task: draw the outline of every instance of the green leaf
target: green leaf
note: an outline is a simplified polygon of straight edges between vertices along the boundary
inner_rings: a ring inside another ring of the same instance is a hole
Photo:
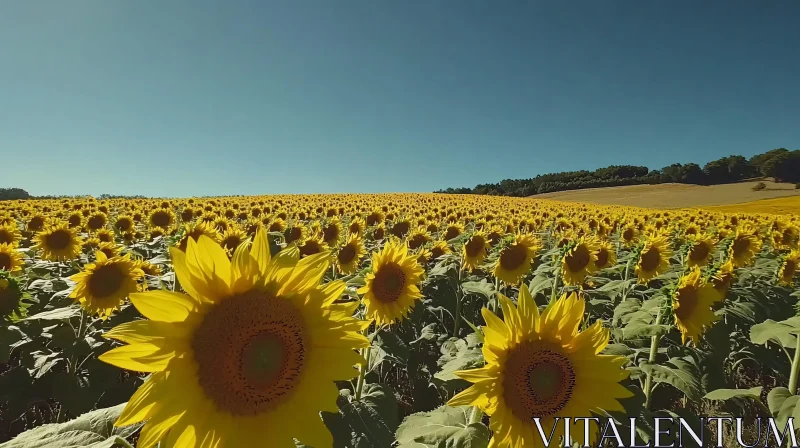
[[[747,389],[718,389],[706,394],[703,398],[710,400],[717,400],[722,401],[734,398],[749,398],[760,399],[762,390],[762,386],[760,386]]]
[[[110,448],[114,446],[118,439],[124,439],[134,433],[141,425],[135,425],[116,429],[113,425],[127,403],[124,403],[110,408],[96,410],[85,414],[69,422],[58,424],[46,424],[22,433],[12,440],[3,445],[3,448],[72,448],[76,447],[97,448]]]
[[[340,400],[340,412],[354,433],[353,440],[363,439],[369,442],[367,446],[391,446],[394,440],[393,434],[398,426],[397,402],[392,390],[387,386],[379,384],[365,384],[363,390],[361,400],[357,401]]]
[[[494,296],[495,292],[494,285],[490,283],[485,279],[483,279],[479,282],[471,281],[465,282],[460,286],[462,286],[462,290],[466,293],[478,294],[482,295],[488,299],[490,299]]]
[[[680,390],[691,400],[699,400],[701,397],[701,386],[698,377],[697,369],[693,364],[679,358],[673,358],[663,365],[642,363],[641,368],[645,373],[653,375],[653,381],[669,384]]]
[[[74,306],[66,307],[43,312],[23,319],[24,321],[39,320],[67,320],[80,315],[81,311],[80,307]]]
[[[644,324],[637,322],[631,322],[630,324],[623,328],[623,336],[625,340],[642,338],[662,335],[668,333],[671,328],[669,325],[658,325]]]
[[[0,364],[5,364],[9,361],[12,345],[26,339],[26,335],[16,326],[0,326]]]
[[[408,416],[399,427],[396,434],[398,444],[398,448],[484,448],[488,446],[490,436],[488,428],[481,423],[468,424],[471,407],[453,407],[443,406],[433,411],[413,414]]]
[[[773,416],[777,415],[778,412],[786,399],[792,396],[791,392],[787,388],[781,387],[775,387],[768,393],[767,398],[768,407]]]
[[[756,344],[766,344],[769,340],[780,344],[785,347],[796,347],[796,337],[791,333],[798,330],[781,322],[776,322],[768,318],[767,320],[759,324],[752,326],[750,330],[750,340]]]

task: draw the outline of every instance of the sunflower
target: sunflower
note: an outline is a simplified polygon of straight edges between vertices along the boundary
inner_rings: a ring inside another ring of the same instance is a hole
[[[662,235],[650,235],[643,246],[636,266],[635,271],[640,283],[644,284],[667,271],[670,265],[669,260],[671,256],[671,252],[667,239]]]
[[[329,246],[334,247],[338,245],[342,235],[342,227],[339,218],[333,216],[327,223],[322,230],[324,242]]]
[[[306,239],[301,243],[298,246],[300,253],[301,258],[329,251],[329,248],[320,235],[316,235]]]
[[[119,255],[121,250],[121,247],[113,243],[108,243],[102,242],[99,246],[97,251],[102,252],[107,258],[111,258],[115,257]]]
[[[735,267],[743,267],[751,264],[756,254],[760,252],[762,244],[761,240],[755,232],[750,229],[743,229],[735,232],[728,250],[731,258]]]
[[[107,319],[111,314],[129,294],[137,291],[137,281],[144,277],[143,271],[138,267],[138,263],[131,260],[129,255],[108,258],[103,251],[97,251],[95,263],[87,264],[83,271],[69,278],[77,283],[70,297],[78,301],[84,309],[93,315],[98,314],[101,319]]]
[[[595,254],[597,258],[595,265],[598,270],[607,268],[615,266],[617,263],[616,251],[613,245],[609,242],[604,240],[599,243],[598,248]]]
[[[474,384],[448,401],[449,406],[475,405],[490,416],[490,429],[494,432],[489,447],[533,447],[542,446],[533,418],[541,418],[541,428],[554,428],[553,441],[565,438],[564,424],[554,425],[556,417],[589,416],[598,409],[625,412],[619,400],[633,396],[631,392],[619,383],[630,375],[623,367],[628,360],[621,356],[599,354],[609,343],[609,331],[598,321],[580,333],[579,328],[584,315],[585,302],[574,294],[562,297],[547,308],[541,315],[526,286],[522,284],[517,307],[505,296],[499,295],[505,321],[483,307],[485,341],[482,350],[487,366],[472,370],[458,371],[454,374]],[[571,440],[583,441],[585,437],[583,425],[572,425]],[[590,440],[596,441],[598,437],[596,429],[588,435]]]
[[[0,244],[0,271],[5,271],[12,274],[16,274],[22,271],[24,265],[22,253],[16,250],[15,246],[5,243]]]
[[[416,259],[418,264],[422,266],[426,266],[428,262],[432,259],[431,256],[431,251],[427,248],[423,247],[415,253]]]
[[[47,222],[47,218],[42,214],[37,213],[30,217],[27,222],[25,226],[26,230],[33,233],[41,231],[44,227]]]
[[[800,251],[794,250],[786,255],[778,271],[778,278],[781,284],[791,287],[793,284],[793,278],[797,271],[800,264]],[[0,261],[2,258],[2,251],[0,248]],[[0,266],[2,266],[1,262]]]
[[[386,235],[386,231],[385,224],[383,223],[379,223],[374,229],[372,233],[372,239],[375,241],[379,241],[384,239]]]
[[[716,269],[714,274],[710,280],[719,293],[724,297],[727,295],[727,292],[733,282],[734,276],[734,267],[731,259],[728,260]]]
[[[599,243],[595,238],[579,237],[565,253],[561,261],[562,279],[566,285],[582,285],[586,276],[594,272],[598,269],[596,265],[597,259],[597,253],[600,247]]]
[[[90,231],[94,232],[103,228],[107,225],[108,221],[107,216],[103,213],[98,211],[92,214],[87,218],[86,223],[86,228]]]
[[[0,271],[0,321],[23,317],[23,308],[21,300],[22,296],[19,286],[15,279],[7,273]]]
[[[699,267],[694,267],[680,279],[672,300],[676,328],[681,332],[683,344],[689,338],[696,344],[704,328],[719,319],[711,308],[714,304],[723,300],[723,297],[713,284],[709,284],[703,281]]]
[[[162,208],[158,208],[153,211],[149,216],[149,227],[160,227],[166,229],[168,229],[173,226],[175,222],[175,218],[173,214],[170,210]]]
[[[360,261],[364,256],[366,252],[361,239],[357,235],[352,234],[346,244],[340,248],[336,255],[336,263],[338,266],[340,271],[345,274],[351,274],[357,271],[359,266]]]
[[[464,226],[459,223],[454,223],[448,225],[444,231],[444,235],[441,237],[446,241],[448,241],[458,237],[464,232]]]
[[[620,239],[623,244],[627,247],[629,247],[636,243],[639,236],[639,231],[636,226],[630,224],[621,229],[620,235]]]
[[[22,237],[20,232],[15,223],[10,224],[0,225],[0,244],[8,244],[16,247]]]
[[[295,447],[294,439],[313,447],[333,446],[333,439],[320,417],[320,411],[338,412],[336,401],[339,395],[335,381],[352,379],[359,373],[353,366],[365,363],[355,350],[369,346],[369,341],[359,333],[370,324],[351,317],[358,303],[334,304],[346,287],[342,281],[318,286],[331,260],[327,254],[320,254],[298,261],[298,249],[290,248],[271,258],[266,233],[261,230],[250,248],[240,244],[230,262],[218,243],[203,235],[188,241],[186,253],[171,247],[176,275],[187,294],[161,290],[131,294],[131,302],[148,319],[121,324],[103,336],[131,344],[105,352],[99,359],[128,370],[150,372],[150,376],[131,398],[114,425],[123,426],[145,421],[137,445],[150,448],[160,441],[166,446],[260,446],[268,438],[270,446]]]
[[[284,232],[284,237],[286,244],[290,244],[294,242],[299,244],[303,242],[308,236],[308,230],[302,223],[296,222],[287,228]]]
[[[419,227],[414,230],[408,235],[407,242],[409,249],[414,250],[419,248],[423,246],[428,243],[431,239],[425,227]]]
[[[134,221],[132,216],[128,215],[121,215],[117,217],[114,223],[114,228],[121,232],[126,232],[132,230],[134,226]]]
[[[351,217],[348,227],[349,234],[354,234],[360,237],[362,237],[364,233],[366,227],[365,222],[360,216]]]
[[[276,218],[270,221],[267,228],[268,232],[278,232],[282,233],[285,231],[286,227],[285,221],[281,218]]]
[[[101,229],[94,235],[102,242],[113,242],[115,238],[114,233],[112,230],[108,229]]]
[[[160,227],[151,227],[148,233],[148,237],[149,241],[153,241],[155,239],[159,237],[162,237],[169,234],[168,230]]]
[[[82,251],[82,240],[77,234],[77,230],[69,227],[67,223],[63,222],[57,224],[49,225],[34,237],[35,249],[42,251],[42,258],[46,260],[57,261],[71,260],[77,257]]]
[[[204,235],[217,243],[219,240],[219,234],[212,226],[202,221],[198,221],[194,223],[185,225],[185,231],[183,236],[179,242],[178,245],[179,250],[185,252],[188,245],[188,241],[190,240],[198,241],[200,236]]]
[[[228,254],[229,258],[234,254],[236,249],[240,244],[244,243],[247,238],[247,234],[237,226],[231,225],[221,236],[220,244]]]
[[[372,254],[372,271],[366,276],[366,285],[359,289],[358,293],[364,295],[363,300],[366,307],[366,314],[369,319],[373,319],[379,325],[391,323],[406,316],[422,296],[417,286],[423,274],[423,269],[418,263],[415,256],[408,254],[408,248],[401,242],[397,240],[391,240],[380,251]]]
[[[446,241],[439,240],[433,243],[430,249],[430,256],[431,260],[435,260],[447,254],[451,253],[451,250],[449,246]]]
[[[487,255],[487,252],[490,246],[486,234],[482,231],[475,231],[464,245],[462,251],[462,268],[466,270],[473,271],[483,262]]]
[[[707,265],[713,254],[714,242],[712,235],[701,233],[695,233],[688,237],[687,240],[689,247],[686,259],[686,262],[689,267],[699,266],[700,267]]]
[[[537,252],[541,249],[541,245],[540,241],[530,234],[521,233],[516,235],[513,242],[501,249],[499,257],[495,263],[493,270],[493,275],[508,284],[517,284],[531,269],[534,258]]]

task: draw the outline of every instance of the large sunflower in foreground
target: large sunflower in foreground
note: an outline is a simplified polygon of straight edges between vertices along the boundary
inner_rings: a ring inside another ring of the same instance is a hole
[[[22,253],[16,250],[14,246],[9,244],[4,243],[0,245],[0,271],[4,270],[10,273],[15,274],[22,271],[24,265]]]
[[[97,314],[102,319],[108,318],[114,310],[118,308],[124,299],[130,294],[137,291],[137,282],[144,277],[144,273],[136,261],[131,260],[129,255],[108,257],[104,252],[97,250],[95,263],[87,264],[83,271],[69,278],[77,283],[70,297],[78,301],[84,309],[93,315]]]
[[[186,252],[170,248],[177,277],[186,294],[163,290],[131,294],[132,304],[148,319],[121,324],[104,335],[130,344],[102,354],[99,359],[125,369],[152,373],[132,397],[114,425],[123,426],[146,421],[137,445],[150,448],[160,441],[166,446],[243,447],[248,446],[295,447],[294,439],[314,447],[332,446],[332,436],[320,418],[320,411],[337,412],[338,389],[334,381],[353,379],[358,373],[354,366],[364,361],[355,351],[370,344],[360,333],[369,323],[351,317],[358,303],[334,304],[346,288],[342,281],[319,286],[331,258],[323,253],[300,260],[295,246],[271,257],[265,231],[259,231],[249,251],[241,244],[230,261],[219,244],[205,236],[188,240]]]
[[[652,279],[664,273],[668,270],[670,265],[669,261],[672,254],[670,249],[668,240],[662,235],[651,235],[644,244],[639,256],[635,271],[640,283],[647,283]]]
[[[416,255],[408,254],[407,246],[398,240],[392,240],[385,245],[381,251],[372,255],[372,272],[366,276],[366,285],[359,289],[358,293],[364,295],[363,300],[366,307],[366,316],[370,319],[374,319],[377,325],[387,324],[403,318],[408,314],[422,295],[417,285],[424,273],[424,268],[418,264]]]
[[[563,257],[561,262],[562,278],[566,285],[581,285],[584,281],[587,275],[594,272],[599,268],[596,266],[597,258],[597,253],[600,248],[599,242],[592,238],[580,237],[566,252]]]
[[[46,260],[55,261],[60,261],[71,260],[77,257],[82,251],[82,240],[77,234],[77,230],[69,227],[65,221],[60,223],[48,226],[34,237],[35,249],[42,251],[41,257]]]
[[[599,321],[582,332],[578,330],[584,315],[585,303],[573,293],[553,302],[540,316],[537,306],[524,283],[521,288],[517,307],[505,296],[500,295],[504,321],[483,307],[485,341],[482,351],[487,364],[484,368],[455,372],[458,376],[474,384],[448,401],[449,406],[467,405],[477,406],[490,416],[490,427],[494,433],[489,447],[543,447],[532,417],[540,417],[542,428],[552,429],[556,417],[588,417],[599,409],[607,411],[625,411],[619,400],[634,395],[619,383],[630,375],[623,367],[628,360],[620,356],[599,354],[609,343],[609,332]],[[572,425],[571,439],[582,443],[584,439],[584,425]],[[553,440],[563,447],[564,425],[560,424],[554,429]],[[597,440],[596,426],[589,436],[590,440]]]
[[[696,266],[680,279],[676,290],[673,296],[673,308],[676,326],[681,333],[683,342],[690,338],[696,344],[705,327],[709,326],[719,318],[711,308],[714,304],[723,300],[724,296],[711,284],[706,283],[702,278],[700,269]]]
[[[501,249],[500,254],[494,266],[493,271],[494,276],[508,284],[516,284],[531,270],[533,261],[536,254],[541,247],[541,242],[532,235],[523,233],[516,235],[514,241]]]

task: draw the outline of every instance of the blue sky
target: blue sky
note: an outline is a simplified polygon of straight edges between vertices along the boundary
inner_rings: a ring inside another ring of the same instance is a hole
[[[642,164],[656,169],[675,162],[704,162],[730,154],[750,155],[778,147],[800,148],[800,1],[620,1],[353,0],[209,1],[45,0],[5,2],[0,19],[0,186],[19,186],[34,194],[138,194],[161,196],[335,192],[413,192],[530,177],[547,172],[595,168],[612,164]]]

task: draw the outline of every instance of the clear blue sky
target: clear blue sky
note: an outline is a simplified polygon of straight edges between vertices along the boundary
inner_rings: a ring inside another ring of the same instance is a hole
[[[159,196],[333,192],[412,192],[530,177],[547,172],[595,168],[612,164],[642,164],[656,169],[675,162],[704,162],[733,153],[748,156],[778,147],[800,148],[800,1],[689,1],[357,0],[206,1],[190,0],[3,1],[0,26],[0,186],[19,186],[34,194],[139,194]]]

